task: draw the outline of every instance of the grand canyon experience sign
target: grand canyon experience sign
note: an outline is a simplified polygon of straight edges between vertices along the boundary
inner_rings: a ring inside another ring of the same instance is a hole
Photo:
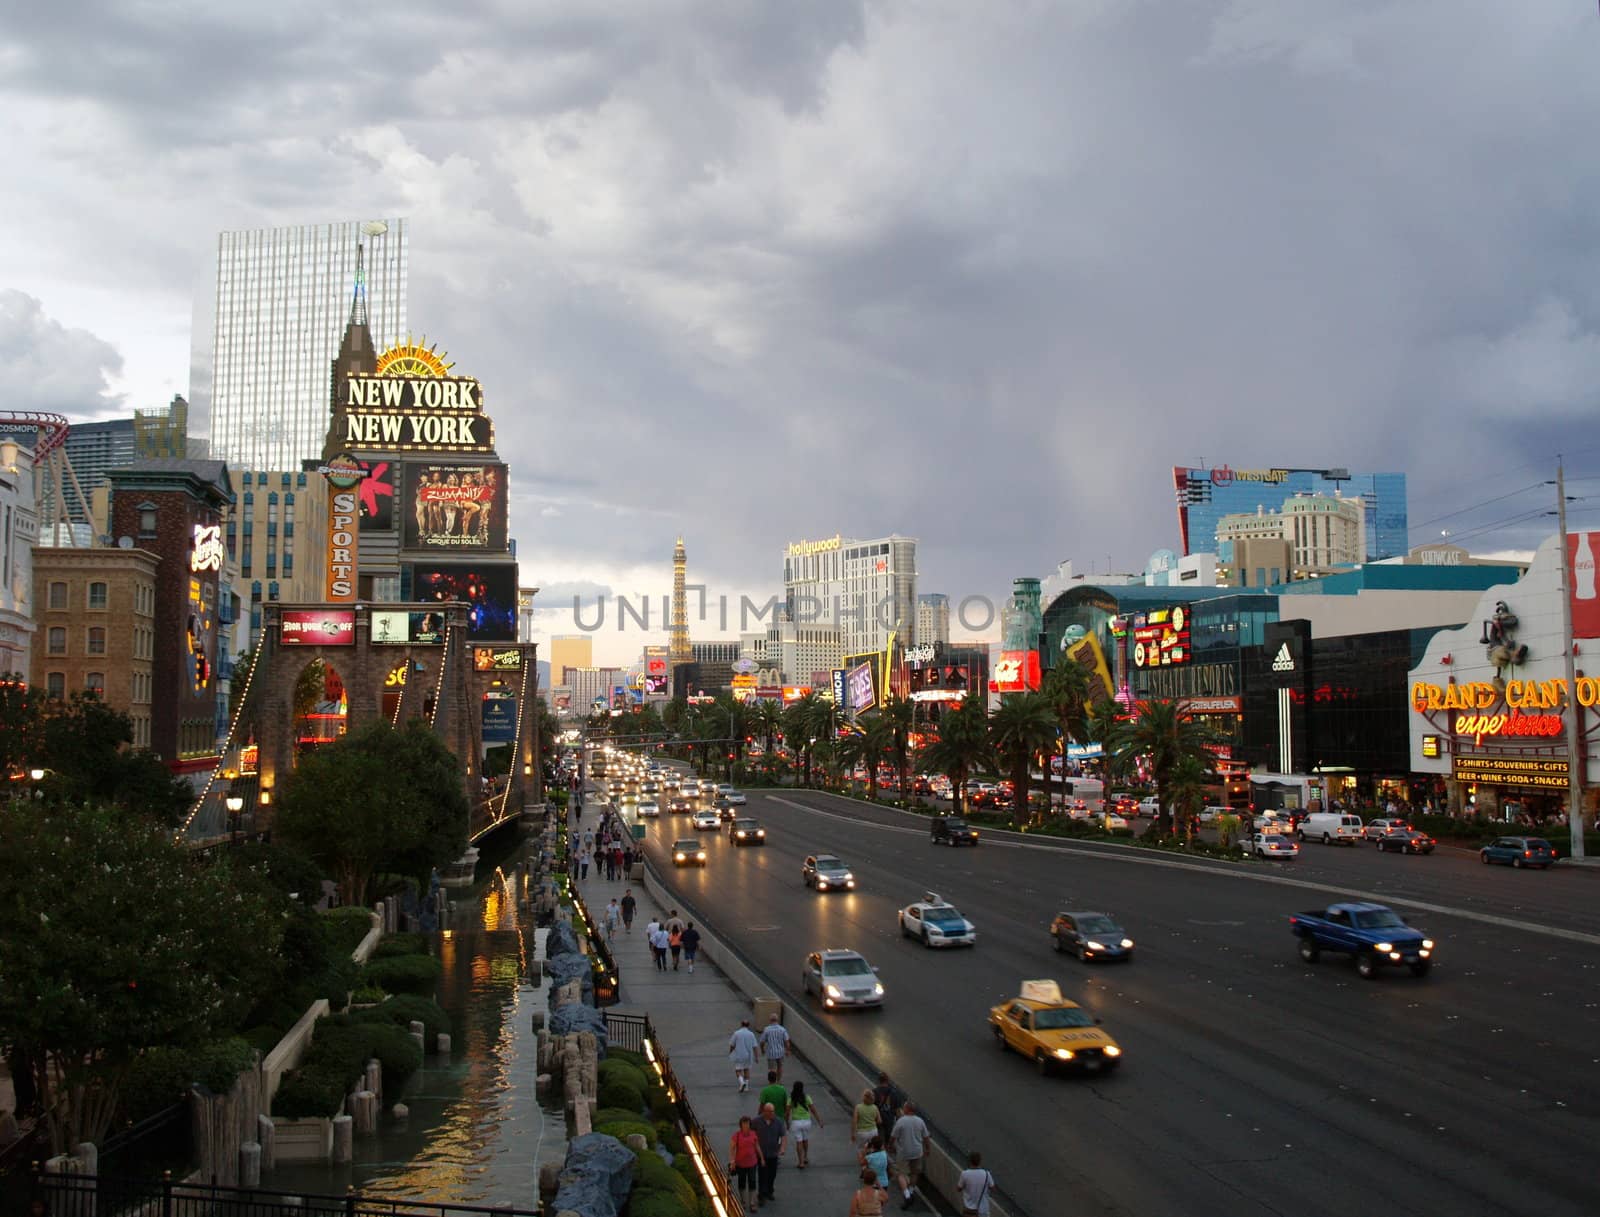
[[[339,443],[352,451],[494,452],[494,434],[491,420],[482,413],[482,385],[474,378],[462,377],[357,375],[346,379]]]

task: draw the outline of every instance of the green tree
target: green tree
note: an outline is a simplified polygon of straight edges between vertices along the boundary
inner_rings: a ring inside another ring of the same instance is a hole
[[[1023,692],[1007,696],[989,719],[989,734],[994,753],[1003,770],[1009,772],[1013,787],[1013,821],[1020,825],[1029,818],[1028,795],[1031,765],[1035,757],[1052,753],[1058,734],[1058,720],[1051,702],[1040,692]]]
[[[234,675],[230,684],[229,723],[236,720],[240,709],[247,682],[251,676],[256,656],[256,649],[252,648],[243,652],[233,660]]]
[[[208,864],[191,855],[165,827],[100,806],[66,803],[43,807],[18,804],[0,805],[0,948],[0,1036],[28,1063],[34,1090],[46,1113],[56,1152],[83,1141],[101,1142],[113,1118],[121,1085],[141,1051],[164,1046],[195,1047],[238,1025],[258,995],[275,981],[286,901],[260,874],[224,860]]]
[[[128,715],[107,705],[93,692],[74,693],[69,700],[48,702],[40,719],[36,759],[48,772],[44,785],[47,796],[60,800],[109,804],[172,826],[181,820],[193,798],[190,788],[148,749],[131,749],[132,723]]]
[[[896,767],[901,798],[909,803],[911,796],[909,773],[912,750],[910,738],[915,728],[915,702],[892,695],[880,708],[879,713],[888,725],[891,739],[890,755]]]
[[[1185,755],[1176,762],[1169,779],[1168,787],[1172,801],[1175,831],[1189,841],[1193,839],[1199,813],[1204,804],[1205,789],[1210,777],[1207,764],[1194,755]]]
[[[791,752],[801,758],[804,785],[811,786],[815,739],[831,737],[831,733],[817,734],[818,707],[822,701],[813,693],[808,693],[783,709],[783,736]]]
[[[866,770],[868,786],[868,798],[877,799],[879,765],[892,754],[894,727],[880,713],[869,713],[858,719],[855,730],[841,731],[832,752],[847,771],[860,764]]]
[[[46,701],[39,691],[29,686],[23,673],[0,674],[0,781],[15,773],[24,772],[38,764],[43,742],[43,709]]]
[[[1115,766],[1125,771],[1131,769],[1141,757],[1155,780],[1160,807],[1155,829],[1156,835],[1165,836],[1172,832],[1173,777],[1180,763],[1187,758],[1197,761],[1203,771],[1210,769],[1210,731],[1187,713],[1183,703],[1168,701],[1139,702],[1136,716],[1132,722],[1119,723],[1106,750]]]
[[[762,737],[766,757],[771,758],[774,753],[775,740],[781,730],[783,717],[782,708],[777,702],[763,700],[756,703],[750,714],[751,729]]]
[[[1056,719],[1061,746],[1062,772],[1066,772],[1065,744],[1069,741],[1087,744],[1089,735],[1088,725],[1090,696],[1087,670],[1073,660],[1063,657],[1045,673],[1040,692]],[[1054,752],[1044,765],[1044,787],[1048,805],[1053,802]]]
[[[460,856],[467,844],[468,809],[460,762],[425,724],[412,718],[397,730],[380,719],[304,755],[281,789],[273,830],[319,863],[336,880],[346,903],[367,904],[373,898],[375,877],[384,873],[415,877],[424,889],[431,869]]]
[[[983,694],[967,696],[955,709],[946,711],[940,719],[937,738],[924,748],[918,758],[919,767],[945,774],[951,780],[955,814],[961,814],[965,805],[965,784],[969,776],[990,766],[993,755],[988,729],[988,713]]]
[[[1112,745],[1121,723],[1122,707],[1114,700],[1103,698],[1094,702],[1089,708],[1085,722],[1085,742],[1102,746],[1101,770],[1102,782],[1102,811],[1109,805],[1109,796],[1115,783],[1121,780],[1128,770],[1118,763],[1112,752]]]

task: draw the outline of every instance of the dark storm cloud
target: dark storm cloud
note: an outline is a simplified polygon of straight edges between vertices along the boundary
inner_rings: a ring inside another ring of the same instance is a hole
[[[0,363],[8,387],[5,410],[56,413],[81,421],[117,410],[122,402],[108,389],[108,379],[121,371],[122,359],[113,345],[85,329],[73,328],[46,314],[40,300],[18,291],[0,288]]]
[[[33,215],[44,246],[69,249],[100,199],[119,208],[117,272],[136,299],[140,250],[161,280],[177,233],[196,232],[196,258],[218,228],[400,213],[413,219],[411,320],[485,383],[502,450],[518,477],[511,519],[534,581],[667,566],[674,537],[686,536],[694,576],[743,588],[777,581],[784,540],[834,534],[919,536],[922,589],[982,593],[1066,557],[1129,568],[1176,540],[1172,464],[1336,464],[1409,473],[1415,521],[1456,509],[1506,469],[1543,466],[1589,425],[1600,358],[1600,161],[1588,154],[1600,91],[1600,18],[1576,5],[1528,0],[1510,21],[1500,0],[1215,0],[1187,5],[915,2],[785,4],[643,0],[630,4],[391,5],[329,21],[325,6],[64,9],[38,5],[16,16],[0,64],[0,90],[53,138],[30,149],[56,199]]]

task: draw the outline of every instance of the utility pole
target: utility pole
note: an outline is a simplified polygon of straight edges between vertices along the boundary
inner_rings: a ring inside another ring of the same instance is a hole
[[[1583,786],[1585,758],[1583,747],[1582,707],[1577,696],[1567,530],[1563,463],[1558,455],[1557,479],[1560,587],[1564,672],[1569,713],[1565,719],[1569,770],[1568,811],[1572,858],[1584,858],[1583,809]]]

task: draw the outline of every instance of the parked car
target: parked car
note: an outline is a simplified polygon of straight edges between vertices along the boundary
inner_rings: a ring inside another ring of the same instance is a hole
[[[935,844],[945,844],[950,846],[979,844],[979,831],[958,816],[934,815],[931,819],[931,842]]]
[[[802,875],[804,883],[820,892],[854,890],[856,883],[853,874],[843,862],[835,856],[826,854],[807,856],[803,864]]]
[[[1116,830],[1128,828],[1128,822],[1120,815],[1111,811],[1106,811],[1099,818],[1100,827],[1106,830]]]
[[[1353,955],[1360,976],[1374,979],[1382,967],[1407,966],[1415,976],[1424,976],[1430,970],[1435,948],[1433,940],[1405,923],[1401,917],[1385,906],[1369,903],[1344,903],[1292,915],[1289,919],[1292,932],[1299,940],[1299,953],[1304,962],[1314,965],[1323,951]]]
[[[1432,854],[1436,845],[1435,839],[1415,829],[1393,829],[1375,842],[1378,852],[1396,852],[1416,854]]]
[[[1085,963],[1097,960],[1131,960],[1135,943],[1113,918],[1103,912],[1078,912],[1057,912],[1051,926],[1052,945],[1057,952],[1072,952]]]
[[[1349,813],[1331,811],[1312,812],[1297,826],[1297,836],[1300,841],[1316,840],[1324,844],[1352,844],[1365,838],[1364,827],[1360,817]]]
[[[1517,868],[1534,867],[1545,869],[1557,861],[1559,856],[1553,846],[1543,838],[1531,837],[1501,837],[1480,849],[1480,860],[1486,865],[1492,862],[1507,863]]]
[[[843,1007],[880,1007],[886,990],[877,977],[877,970],[859,952],[842,949],[828,949],[809,953],[803,969],[803,989],[808,994],[815,994],[828,1011]]]

